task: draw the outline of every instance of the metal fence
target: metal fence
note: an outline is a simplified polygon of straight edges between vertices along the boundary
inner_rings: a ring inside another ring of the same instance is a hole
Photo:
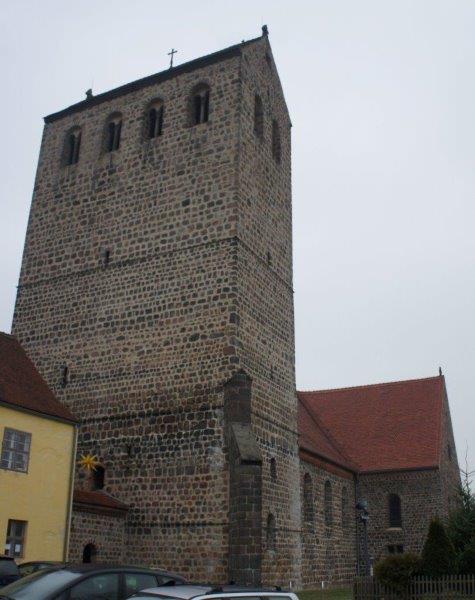
[[[454,576],[446,576],[438,578],[420,577],[416,577],[412,579],[407,589],[403,592],[397,592],[383,586],[373,577],[360,577],[355,579],[353,589],[353,600],[453,600],[471,598],[475,598],[475,575],[456,575]]]

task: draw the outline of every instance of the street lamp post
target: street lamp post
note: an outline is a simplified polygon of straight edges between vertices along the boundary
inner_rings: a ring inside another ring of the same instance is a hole
[[[363,526],[363,557],[365,568],[365,575],[370,576],[371,572],[370,565],[370,561],[368,543],[368,526],[369,514],[367,506],[367,501],[361,498],[356,505],[356,508],[361,512],[359,518]]]

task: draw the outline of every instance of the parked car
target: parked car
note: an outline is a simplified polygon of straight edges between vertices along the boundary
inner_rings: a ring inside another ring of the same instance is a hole
[[[0,590],[0,600],[124,600],[140,590],[146,588],[186,583],[184,579],[178,575],[164,571],[138,567],[118,565],[80,564],[45,568],[20,579]]]
[[[20,578],[19,568],[15,562],[14,558],[8,556],[0,555],[0,589],[10,584]]]
[[[135,594],[131,597],[135,600],[152,600],[153,598],[163,600],[223,600],[227,599],[236,600],[299,600],[294,593],[281,591],[280,588],[262,588],[242,587],[235,585],[216,587],[205,585],[198,585],[190,584],[188,585],[178,585],[171,587],[165,587],[147,588]]]
[[[32,561],[30,562],[21,563],[18,567],[21,577],[23,577],[30,574],[43,569],[52,567],[57,566],[64,566],[65,563],[60,562],[56,561]]]

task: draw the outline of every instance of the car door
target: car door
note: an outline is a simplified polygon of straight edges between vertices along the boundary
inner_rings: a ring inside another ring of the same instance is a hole
[[[130,571],[123,574],[124,580],[124,594],[121,600],[125,600],[134,594],[144,589],[155,587],[159,584],[155,575],[147,573]]]

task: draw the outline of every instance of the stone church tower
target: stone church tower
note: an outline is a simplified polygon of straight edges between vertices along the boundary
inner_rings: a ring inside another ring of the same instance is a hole
[[[104,491],[128,507],[120,559],[172,569],[196,580],[287,584],[300,581],[300,507],[292,277],[290,120],[265,28],[263,36],[95,96],[89,93],[84,101],[46,117],[12,329],[56,395],[81,421],[78,452],[97,455],[104,470]],[[98,561],[107,559],[107,532],[104,525],[98,543]],[[72,555],[83,550],[71,547]]]

